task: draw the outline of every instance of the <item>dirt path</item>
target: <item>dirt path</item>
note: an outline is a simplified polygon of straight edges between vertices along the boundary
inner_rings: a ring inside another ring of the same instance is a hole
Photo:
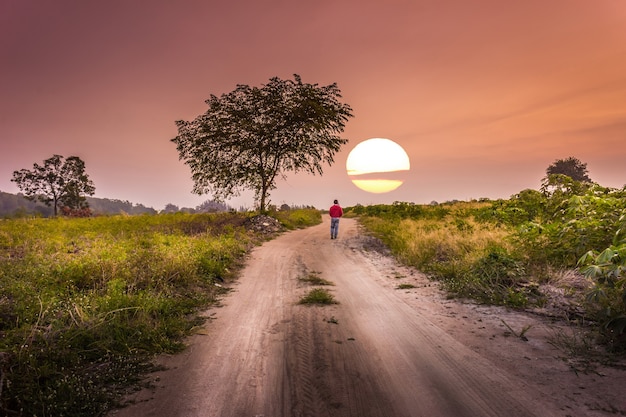
[[[212,318],[183,354],[163,359],[168,369],[153,376],[157,389],[140,391],[132,400],[135,404],[111,414],[116,417],[134,416],[182,417],[393,416],[461,417],[466,416],[595,416],[626,415],[623,388],[626,384],[625,371],[603,370],[605,376],[576,376],[546,339],[553,327],[541,318],[447,300],[422,274],[397,265],[386,256],[362,250],[364,238],[353,219],[342,219],[339,240],[329,240],[329,222],[308,229],[289,232],[254,249],[232,292],[223,298],[223,305],[207,312]],[[328,288],[339,304],[328,306],[302,306],[296,302],[313,287],[299,279],[313,274],[334,283]],[[504,323],[516,331],[530,324],[527,343],[516,337],[508,337]],[[414,289],[397,290],[399,283],[415,285]]]

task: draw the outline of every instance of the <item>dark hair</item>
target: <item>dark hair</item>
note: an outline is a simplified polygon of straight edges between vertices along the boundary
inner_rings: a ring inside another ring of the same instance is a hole
[[[334,202],[334,204],[338,204],[338,200],[335,199]]]

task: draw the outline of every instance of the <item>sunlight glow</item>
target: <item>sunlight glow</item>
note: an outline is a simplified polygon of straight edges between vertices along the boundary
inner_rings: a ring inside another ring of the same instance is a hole
[[[396,143],[388,139],[380,138],[373,138],[362,142],[355,146],[348,156],[346,163],[348,175],[358,175],[368,173],[410,170],[410,164],[408,156],[402,147]]]
[[[352,181],[354,185],[363,190],[372,193],[384,193],[392,191],[396,189],[401,185],[402,185],[403,181],[399,180],[358,180],[354,179]]]
[[[355,146],[349,154],[346,163],[347,173],[355,186],[365,191],[373,193],[383,193],[395,190],[404,182],[403,174],[410,170],[410,164],[409,157],[401,146],[391,140],[382,138],[373,138],[362,142]]]

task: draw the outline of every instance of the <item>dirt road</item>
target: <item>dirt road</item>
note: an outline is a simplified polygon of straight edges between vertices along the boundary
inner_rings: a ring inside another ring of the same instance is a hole
[[[555,374],[567,375],[546,347],[502,337],[502,329],[478,316],[485,314],[473,308],[454,305],[454,314],[448,314],[450,303],[420,274],[397,265],[381,255],[362,250],[363,237],[353,219],[342,219],[338,240],[329,239],[329,222],[307,229],[289,232],[254,249],[232,292],[225,296],[221,306],[207,312],[212,318],[198,335],[191,338],[189,347],[184,353],[165,359],[168,369],[155,377],[156,390],[143,390],[132,399],[135,404],[113,413],[115,417],[133,416],[184,417],[390,416],[484,417],[551,416],[584,416],[599,415],[565,404],[568,400],[549,379]],[[327,287],[339,303],[331,306],[298,305],[299,299],[314,287],[300,279],[311,275],[331,281],[334,285]],[[530,352],[514,361],[502,360],[471,341],[502,339],[504,349],[525,349]],[[545,374],[534,371],[531,364],[549,360],[558,365],[543,366]],[[459,336],[466,324],[478,326],[461,334],[473,333],[473,339]],[[398,290],[399,283],[411,283],[415,289]],[[526,374],[519,366],[529,368],[536,376]],[[522,325],[511,318],[507,318],[513,326]]]

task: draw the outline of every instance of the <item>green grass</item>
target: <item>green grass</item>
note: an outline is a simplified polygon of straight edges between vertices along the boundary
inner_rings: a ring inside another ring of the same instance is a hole
[[[0,221],[0,415],[79,416],[102,416],[115,405],[124,391],[138,383],[156,354],[178,352],[184,348],[184,338],[203,321],[197,313],[215,301],[225,290],[216,284],[232,279],[249,248],[265,239],[244,228],[249,213],[191,214],[178,213],[165,215],[116,216],[87,218],[19,219]],[[316,216],[296,210],[283,214],[283,221],[303,225]]]
[[[329,291],[325,289],[319,288],[313,289],[303,297],[300,299],[299,304],[305,304],[309,305],[313,304],[318,305],[324,305],[337,304],[337,302]]]

